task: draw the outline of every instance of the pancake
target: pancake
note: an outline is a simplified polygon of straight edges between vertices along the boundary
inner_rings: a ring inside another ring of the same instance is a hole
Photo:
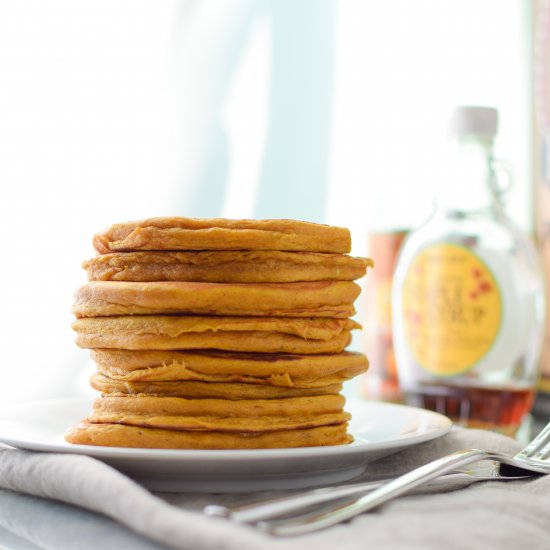
[[[78,444],[136,448],[195,449],[240,449],[285,448],[350,444],[354,440],[347,432],[347,423],[303,429],[285,430],[269,432],[240,433],[181,431],[140,427],[117,424],[95,424],[85,421],[67,431],[64,439],[70,443]]]
[[[360,286],[353,282],[345,281],[266,284],[198,283],[166,281],[162,282],[128,282],[94,281],[83,286],[76,292],[73,313],[78,317],[88,317],[147,314],[251,315],[256,316],[321,317],[346,318],[354,314],[353,303],[360,292]]]
[[[245,433],[268,432],[309,428],[320,426],[340,424],[349,420],[351,415],[344,412],[315,415],[302,415],[298,417],[279,416],[237,417],[226,417],[200,416],[194,417],[159,415],[136,415],[114,412],[94,412],[89,415],[88,421],[92,423],[113,424],[184,431],[210,431]]]
[[[340,353],[349,343],[351,338],[350,331],[360,326],[350,319],[316,319],[253,317],[197,317],[175,316],[123,316],[121,317],[87,318],[77,319],[71,326],[77,333],[76,344],[84,348],[101,348],[131,350],[178,350],[211,349],[249,352],[314,354],[323,353]]]
[[[200,381],[222,383],[232,382],[302,388],[326,386],[331,384],[340,383],[366,371],[369,363],[363,354],[348,352],[337,354],[309,355],[235,353],[222,352],[136,351],[98,349],[91,352],[100,373],[112,379],[131,382],[156,381]]]
[[[340,353],[351,341],[351,334],[348,330],[328,340],[307,340],[296,336],[278,333],[256,332],[187,333],[174,337],[150,334],[126,334],[106,333],[96,334],[82,331],[77,335],[76,342],[79,347],[86,348],[108,348],[138,350],[142,349],[159,350],[175,350],[214,349],[228,351],[236,351],[268,353],[316,354],[327,353]]]
[[[344,398],[338,395],[260,400],[242,400],[236,401],[221,399],[197,399],[193,400],[178,398],[137,395],[135,396],[110,396],[97,399],[94,404],[94,409],[87,419],[90,423],[112,423],[145,427],[189,431],[218,431],[239,433],[309,428],[317,426],[340,424],[349,420],[350,416],[343,411]]]
[[[174,281],[224,283],[285,283],[289,282],[351,280],[359,279],[365,275],[367,267],[372,267],[372,260],[339,254],[329,254],[298,252],[268,251],[224,251],[150,252],[136,252],[114,253],[99,255],[84,262],[83,267],[87,272],[89,281],[132,281],[139,282]]]
[[[333,395],[286,398],[271,400],[256,399],[235,401],[223,399],[192,399],[168,397],[153,397],[145,395],[135,395],[133,396],[111,396],[98,398],[94,401],[93,410],[98,413],[108,413],[113,412],[137,415],[155,415],[201,417],[206,415],[216,417],[231,417],[286,416],[291,417],[296,416],[322,414],[342,412],[346,399],[340,395]]]
[[[336,395],[342,390],[342,384],[331,384],[326,386],[307,388],[289,388],[276,386],[242,383],[217,383],[198,381],[162,381],[130,382],[112,379],[99,373],[95,373],[91,376],[90,383],[93,388],[105,395],[121,396],[126,395],[144,394],[165,397],[180,397],[192,399],[215,398],[220,398],[228,400],[255,399],[276,399],[294,397],[326,395]]]
[[[352,247],[349,229],[293,220],[252,220],[202,219],[175,217],[146,219],[139,221],[116,224],[96,234],[93,240],[94,246],[99,253],[148,250],[264,250],[307,251],[333,253],[348,253]]]

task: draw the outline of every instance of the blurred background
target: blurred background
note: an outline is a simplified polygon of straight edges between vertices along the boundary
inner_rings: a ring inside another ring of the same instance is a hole
[[[111,223],[162,215],[205,217],[287,217],[347,226],[352,229],[354,255],[365,255],[368,232],[416,226],[431,213],[434,189],[445,182],[444,148],[448,113],[457,104],[491,105],[499,109],[501,120],[496,152],[514,166],[516,182],[509,200],[509,214],[527,231],[533,227],[534,59],[534,4],[528,0],[170,0],[162,2],[138,0],[0,0],[0,155],[2,263],[2,350],[0,398],[3,403],[87,393],[88,353],[75,347],[70,327],[72,292],[86,280],[79,264],[92,255],[91,235]]]

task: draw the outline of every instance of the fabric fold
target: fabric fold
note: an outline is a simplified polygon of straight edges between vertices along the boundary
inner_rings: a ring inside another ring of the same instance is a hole
[[[148,540],[172,549],[231,550],[297,550],[312,546],[318,550],[368,548],[427,550],[475,548],[518,547],[529,545],[534,548],[542,548],[548,544],[547,511],[550,506],[550,478],[546,476],[521,481],[478,483],[462,489],[455,484],[443,487],[440,494],[432,492],[402,497],[385,505],[375,512],[357,517],[349,523],[301,537],[278,539],[272,538],[249,527],[202,515],[201,510],[207,504],[237,505],[280,493],[272,492],[233,494],[166,493],[154,495],[124,475],[98,460],[82,455],[41,453],[6,449],[0,451],[0,488],[59,501],[104,515]],[[513,455],[522,447],[517,441],[485,431],[454,428],[449,434],[436,440],[410,448],[369,464],[365,480],[399,475],[429,461],[460,449],[481,448]],[[36,529],[44,529],[44,525],[31,526],[26,523],[24,531],[31,541]]]

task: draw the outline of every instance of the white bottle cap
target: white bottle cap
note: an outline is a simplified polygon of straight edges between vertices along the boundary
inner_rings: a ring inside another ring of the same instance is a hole
[[[450,134],[457,137],[461,137],[471,135],[490,138],[496,136],[498,125],[498,113],[497,109],[490,107],[459,106],[454,109],[450,121]]]

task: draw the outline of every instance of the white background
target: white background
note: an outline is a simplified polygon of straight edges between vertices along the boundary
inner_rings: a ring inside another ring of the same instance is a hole
[[[188,24],[190,2],[110,0],[83,1],[63,0],[0,0],[0,138],[2,341],[0,397],[2,403],[87,392],[88,354],[73,344],[70,310],[73,290],[86,279],[79,263],[93,254],[90,240],[95,231],[111,223],[150,216],[195,213],[181,168],[194,157],[193,141],[183,141],[180,111],[190,104],[184,83],[186,67],[178,49]],[[448,110],[457,103],[498,106],[502,121],[498,152],[516,166],[517,181],[509,211],[523,227],[530,227],[530,146],[531,102],[529,2],[518,0],[395,0],[390,2],[345,0],[336,3],[333,106],[329,189],[324,220],[353,228],[356,254],[364,254],[364,236],[368,230],[416,224],[430,212],[433,186],[445,184],[445,168],[439,161]],[[231,154],[221,214],[233,217],[254,216],[255,183],[261,162],[268,117],[270,28],[260,17],[246,43],[226,99],[224,120],[231,140]],[[199,2],[206,22],[234,0]],[[215,34],[201,39],[215,43]],[[245,2],[233,1],[235,9]]]

